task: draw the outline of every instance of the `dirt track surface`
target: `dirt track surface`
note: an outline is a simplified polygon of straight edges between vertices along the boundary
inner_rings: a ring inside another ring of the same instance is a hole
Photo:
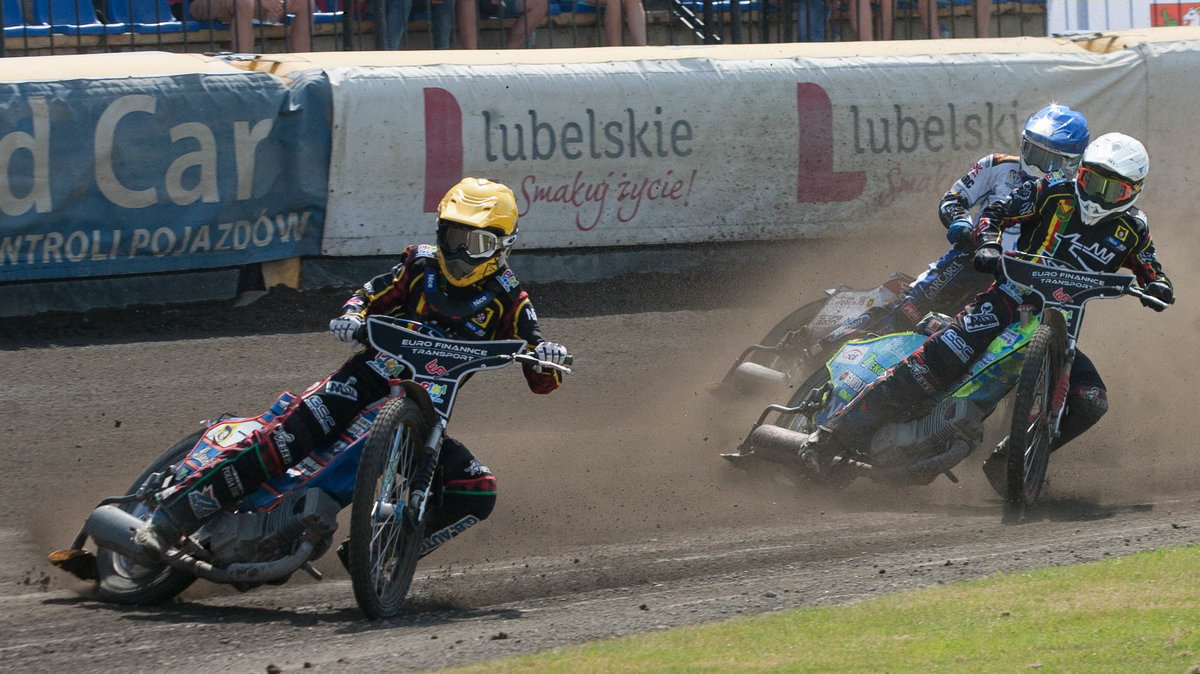
[[[501,492],[494,516],[421,564],[410,615],[376,624],[360,619],[347,578],[332,554],[317,563],[327,580],[301,579],[243,594],[202,582],[167,606],[130,609],[97,602],[85,587],[43,563],[47,552],[67,545],[96,500],[122,492],[145,464],[201,420],[221,412],[258,413],[281,389],[298,392],[339,364],[349,350],[321,330],[343,295],[274,293],[248,308],[214,306],[93,313],[86,323],[52,316],[0,323],[0,449],[0,671],[268,671],[386,672],[429,669],[585,641],[818,603],[842,602],[916,587],[1200,541],[1200,494],[1191,418],[1196,412],[1184,355],[1199,324],[1191,304],[1158,316],[1130,301],[1096,303],[1082,344],[1107,380],[1113,410],[1094,431],[1053,458],[1047,505],[1032,521],[1015,527],[1000,524],[1000,506],[978,470],[983,455],[970,456],[956,471],[962,482],[896,490],[859,482],[837,495],[814,495],[768,474],[744,474],[723,462],[768,399],[720,403],[707,390],[745,345],[832,278],[858,286],[873,284],[892,270],[915,271],[932,252],[882,257],[854,276],[830,252],[815,247],[793,270],[686,279],[628,278],[609,284],[534,288],[546,333],[576,353],[576,373],[552,396],[529,395],[515,370],[480,374],[466,388],[450,430],[497,473]],[[1178,270],[1175,287],[1186,285],[1188,270]]]

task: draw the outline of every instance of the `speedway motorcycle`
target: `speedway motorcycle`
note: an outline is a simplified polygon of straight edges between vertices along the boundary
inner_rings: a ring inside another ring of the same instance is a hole
[[[911,325],[919,321],[926,310],[917,308],[917,302],[907,297],[915,278],[896,272],[875,288],[856,289],[843,285],[824,291],[825,296],[793,311],[771,329],[759,343],[746,347],[717,386],[715,392],[740,394],[793,388],[843,344],[852,339],[898,331],[901,323]],[[970,269],[969,256],[960,253],[954,258],[943,258],[938,275],[923,285],[919,302],[935,312],[954,312],[987,285],[988,280]],[[952,248],[946,256],[955,254]]]
[[[1013,393],[1007,448],[1005,519],[1020,519],[1042,494],[1051,449],[1063,417],[1071,370],[1087,301],[1131,295],[1156,304],[1136,287],[1133,275],[1083,271],[1051,258],[1009,251],[1003,256],[997,282],[1009,284],[1013,293],[1033,292],[1042,299],[1042,311],[1029,304],[1020,306],[1020,319],[999,334],[959,381],[925,407],[910,410],[875,433],[868,446],[855,447],[843,455],[818,456],[821,468],[816,474],[799,464],[798,455],[808,435],[848,404],[862,389],[915,351],[946,317],[932,314],[920,323],[917,332],[901,332],[848,340],[796,390],[787,405],[770,405],[762,412],[736,453],[722,455],[739,466],[764,460],[789,467],[804,481],[842,487],[858,477],[892,485],[924,485],[943,475],[957,483],[952,470],[982,442],[985,422],[1009,393]]]
[[[198,469],[208,459],[279,417],[295,397],[285,391],[266,412],[256,417],[222,416],[171,446],[135,480],[128,495],[104,499],[91,513],[69,549],[51,553],[50,562],[82,579],[97,581],[99,596],[111,602],[142,605],[160,603],[175,597],[199,577],[245,591],[264,584],[281,584],[299,569],[320,580],[323,575],[311,564],[331,548],[340,509],[351,507],[347,565],[357,603],[368,618],[388,618],[400,612],[419,558],[444,541],[424,540],[426,523],[432,521],[441,498],[435,479],[445,432],[459,389],[471,373],[521,362],[570,373],[569,368],[534,358],[523,340],[467,341],[445,338],[435,328],[418,322],[382,316],[370,316],[356,339],[391,358],[388,371],[404,373],[390,380],[390,394],[355,418],[340,437],[317,446],[306,459],[221,513],[159,559],[147,558],[132,536],[154,511],[154,495]],[[82,549],[90,537],[97,547],[95,553]]]

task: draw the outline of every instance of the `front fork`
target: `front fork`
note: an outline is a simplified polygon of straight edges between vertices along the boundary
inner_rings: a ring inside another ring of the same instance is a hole
[[[447,419],[438,416],[434,425],[423,445],[423,455],[425,459],[415,476],[410,478],[410,491],[408,502],[402,506],[404,516],[410,525],[415,525],[425,517],[444,437],[445,426]],[[384,472],[384,482],[381,494],[390,494],[394,486],[400,459],[398,437],[393,439],[393,443]],[[404,380],[392,377],[389,381],[391,397],[396,398],[407,395],[403,384]],[[380,510],[380,517],[394,516],[396,503]]]
[[[1049,404],[1048,408],[1049,416],[1049,426],[1051,434],[1051,444],[1059,435],[1059,429],[1066,410],[1066,399],[1069,392],[1069,381],[1076,353],[1076,340],[1068,335],[1066,347],[1063,357],[1063,364],[1055,381],[1051,383]],[[1028,304],[1021,304],[1018,309],[1022,326],[1027,326],[1032,319],[1035,307]]]

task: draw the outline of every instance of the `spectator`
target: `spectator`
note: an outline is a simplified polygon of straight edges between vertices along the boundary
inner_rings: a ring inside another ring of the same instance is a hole
[[[505,47],[509,49],[523,48],[528,46],[534,32],[546,17],[549,9],[549,0],[465,0],[459,4],[456,14],[462,49],[478,49],[478,19],[480,15],[487,17],[503,17],[518,14],[509,31]]]
[[[880,10],[881,39],[889,41],[892,37],[892,31],[894,20],[893,7],[895,0],[883,0],[879,2],[872,2],[872,0],[849,0],[849,17],[852,30],[859,41],[870,41],[874,39],[874,29],[873,7],[878,6]]]
[[[829,16],[829,5],[831,0],[799,0],[797,7],[797,41],[804,42],[821,42],[826,40],[826,28]]]
[[[622,16],[624,13],[624,22],[630,33],[631,46],[647,46],[646,14],[642,0],[598,0],[599,6],[604,8],[603,26],[606,46],[623,46],[622,23]]]
[[[993,6],[993,0],[974,0],[974,13],[975,19],[976,37],[981,38],[989,37]]]
[[[238,53],[252,53],[254,49],[254,20],[269,25],[282,25],[285,21],[285,13],[294,15],[286,30],[286,41],[289,52],[306,52],[312,50],[312,0],[192,0],[189,11],[192,18],[202,21],[220,21],[231,25],[231,50]],[[182,21],[184,0],[177,0],[171,4],[173,14]]]
[[[376,46],[381,49],[392,50],[400,49],[408,23],[413,12],[429,12],[429,20],[431,45],[433,49],[450,49],[456,6],[456,0],[383,0],[375,6],[382,6],[385,16],[386,27],[382,36],[376,35]],[[474,4],[468,0],[462,4]]]

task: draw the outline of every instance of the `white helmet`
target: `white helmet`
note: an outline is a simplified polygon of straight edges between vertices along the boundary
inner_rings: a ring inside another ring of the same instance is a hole
[[[1107,133],[1090,143],[1084,152],[1075,185],[1082,221],[1087,225],[1095,224],[1110,214],[1124,211],[1130,208],[1139,196],[1148,172],[1149,162],[1147,152],[1140,141],[1121,133]]]

